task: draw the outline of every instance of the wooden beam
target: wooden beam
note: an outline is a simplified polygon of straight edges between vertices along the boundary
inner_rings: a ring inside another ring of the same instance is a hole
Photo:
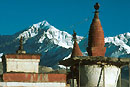
[[[64,60],[59,62],[60,65],[71,66],[78,64],[81,60],[82,61],[82,65],[91,65],[89,64],[95,65],[96,64],[97,65],[103,63],[107,64],[108,65],[123,66],[125,66],[129,64],[129,58],[119,58],[121,59],[117,58],[103,57],[97,57],[87,56],[84,56],[80,57],[75,57]]]

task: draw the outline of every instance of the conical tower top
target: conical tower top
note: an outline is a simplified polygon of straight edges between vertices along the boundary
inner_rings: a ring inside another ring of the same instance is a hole
[[[98,14],[99,16],[99,12],[98,11],[100,6],[97,2],[94,6],[95,10],[96,10],[94,16],[94,17],[91,24],[89,32],[88,40],[88,44],[87,51],[89,56],[105,56],[106,48],[104,47],[105,43],[104,38],[104,31],[103,31],[101,23]]]
[[[81,51],[77,42],[76,33],[77,32],[73,31],[73,37],[74,43],[72,51],[71,58],[77,56],[83,56],[82,52]]]

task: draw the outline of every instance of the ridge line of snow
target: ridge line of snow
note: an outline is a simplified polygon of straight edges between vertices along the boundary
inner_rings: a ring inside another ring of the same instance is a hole
[[[128,40],[129,38],[130,40],[130,33],[128,32],[126,33],[117,35],[114,37],[106,37],[105,39],[105,43],[112,43],[117,46],[120,46],[120,49],[124,48],[129,55],[130,53],[130,46],[128,44],[127,46]]]

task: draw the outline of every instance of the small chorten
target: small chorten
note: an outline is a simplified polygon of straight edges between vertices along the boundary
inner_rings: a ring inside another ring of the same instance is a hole
[[[77,32],[73,31],[73,37],[74,43],[72,51],[71,58],[74,57],[79,56],[83,56],[82,52],[81,51],[77,42],[76,33]]]
[[[23,45],[23,38],[22,35],[19,41],[20,45],[18,51],[17,49],[16,53],[21,54],[25,54],[26,52],[25,50],[24,52]]]
[[[73,59],[74,57],[83,56],[82,52],[81,51],[77,42],[76,32],[75,31],[73,31],[73,41],[74,41],[73,49],[72,49],[71,59]],[[73,82],[72,83],[75,83],[75,80],[78,82],[79,81],[78,76],[79,76],[79,72],[78,72],[78,65],[74,65],[70,67],[71,72],[69,74],[68,76],[70,76],[71,79],[73,79]],[[71,86],[74,86],[74,84],[71,84]],[[74,80],[74,79],[76,79]],[[78,83],[77,83],[78,84]]]
[[[100,20],[98,16],[99,15],[99,11],[98,11],[100,6],[99,3],[96,3],[94,6],[95,10],[95,14],[90,27],[88,40],[88,44],[87,51],[89,56],[105,56],[106,49],[107,48],[103,46],[105,46],[104,37],[104,32],[101,25]]]

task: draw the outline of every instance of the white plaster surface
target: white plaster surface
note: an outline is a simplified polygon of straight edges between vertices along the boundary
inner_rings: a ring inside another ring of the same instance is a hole
[[[7,72],[12,72],[10,71],[15,72],[33,72],[38,73],[38,71],[39,61],[41,60],[37,59],[7,59],[6,66]]]
[[[35,83],[23,82],[22,82],[0,82],[0,87],[66,87],[66,83],[50,82],[39,83]]]
[[[98,81],[99,81],[99,77],[101,72],[101,67],[98,65],[84,65],[86,66],[81,66],[81,68],[80,72],[81,78],[80,77],[81,81],[80,79],[81,83],[80,82],[81,86],[82,87],[97,87]],[[105,65],[105,87],[116,87],[118,79],[120,72],[120,68],[116,67],[117,66]],[[99,87],[103,87],[103,73],[102,71],[101,79]]]

